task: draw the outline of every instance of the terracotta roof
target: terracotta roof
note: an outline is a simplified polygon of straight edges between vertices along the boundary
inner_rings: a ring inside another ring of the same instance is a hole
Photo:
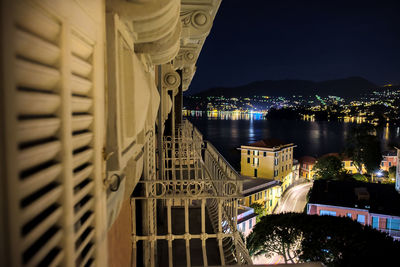
[[[300,158],[299,157],[299,162],[302,163],[314,163],[316,162],[316,158],[309,156],[304,156]]]
[[[274,139],[270,138],[271,139],[265,139],[252,143],[246,146],[258,147],[271,148],[285,146],[290,145],[293,143],[288,143],[278,139]]]

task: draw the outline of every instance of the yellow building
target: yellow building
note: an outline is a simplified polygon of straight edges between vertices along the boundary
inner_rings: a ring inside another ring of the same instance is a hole
[[[273,178],[273,180],[278,180],[282,182],[283,192],[292,182],[293,148],[296,146],[292,143],[286,143],[276,139],[266,139],[247,145],[241,146],[241,174],[245,176],[260,178]]]
[[[304,156],[299,159],[300,165],[300,177],[310,180],[312,179],[315,173],[313,170],[313,168],[316,162],[316,158],[309,156]]]
[[[271,214],[274,209],[278,203],[282,193],[281,182],[279,181],[267,179],[243,178],[243,194],[244,198],[239,202],[243,205],[249,207],[253,204],[256,203],[262,204],[264,207],[264,215]]]

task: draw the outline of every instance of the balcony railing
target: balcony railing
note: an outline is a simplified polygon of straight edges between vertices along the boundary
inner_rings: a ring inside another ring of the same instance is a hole
[[[139,201],[145,210],[142,225],[146,227],[138,234],[135,222],[132,231],[133,249],[133,257],[137,255],[138,244],[142,244],[144,258],[148,257],[148,266],[157,266],[157,261],[170,266],[179,265],[189,266],[194,265],[223,265],[252,264],[251,259],[237,229],[237,216],[238,200],[241,196],[242,185],[237,173],[209,142],[204,142],[201,134],[190,122],[184,121],[179,127],[173,137],[165,137],[163,144],[163,175],[157,179],[147,179],[139,182],[142,189],[140,194],[136,194],[132,202],[133,209]],[[158,215],[154,214],[154,209],[158,209]],[[167,253],[159,253],[163,250]]]

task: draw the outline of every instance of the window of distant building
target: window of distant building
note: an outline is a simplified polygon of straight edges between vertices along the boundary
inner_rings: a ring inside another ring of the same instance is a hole
[[[275,163],[274,161],[276,167],[278,164],[279,158],[275,158]]]
[[[266,157],[267,156],[267,152],[263,152],[263,156]]]
[[[347,213],[347,215],[346,216],[350,218],[352,218],[352,214],[351,213]]]
[[[250,155],[250,150],[247,150],[247,154]]]
[[[286,160],[288,160],[288,155],[286,155]]]
[[[257,177],[257,169],[254,169],[254,177]]]
[[[270,204],[269,202],[270,207],[272,207],[272,200],[270,200]]]
[[[353,162],[351,160],[350,165],[351,166],[353,166]]]
[[[247,163],[250,163],[250,158],[248,156],[247,161]]]
[[[320,215],[323,215],[336,216],[336,212],[334,211],[320,210]]]
[[[377,229],[379,228],[379,217],[373,216],[372,219],[372,228]]]
[[[252,219],[250,219],[249,222],[249,229],[252,229]]]
[[[258,156],[259,155],[259,151],[258,150],[254,150],[253,153],[253,155]]]
[[[245,220],[242,224],[242,232],[245,232],[246,228],[246,224]]]
[[[357,222],[364,224],[365,222],[365,215],[358,214],[357,217]]]
[[[387,163],[389,164],[389,167],[391,167],[391,162]]]
[[[388,218],[387,220],[387,224],[386,228],[388,229],[395,230],[400,230],[400,219],[398,219]]]
[[[274,170],[274,176],[275,178],[278,174],[278,170]]]

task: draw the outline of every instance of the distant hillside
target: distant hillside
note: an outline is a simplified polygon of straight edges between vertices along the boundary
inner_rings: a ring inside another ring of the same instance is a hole
[[[373,83],[361,77],[348,77],[348,78],[318,82],[303,80],[269,80],[253,82],[246,85],[229,88],[219,87],[210,89],[197,94],[195,96],[220,96],[222,95],[228,97],[244,97],[257,95],[276,96],[307,95],[313,95],[317,94],[322,96],[333,95],[349,98],[359,96],[362,94],[368,93],[379,87]]]

